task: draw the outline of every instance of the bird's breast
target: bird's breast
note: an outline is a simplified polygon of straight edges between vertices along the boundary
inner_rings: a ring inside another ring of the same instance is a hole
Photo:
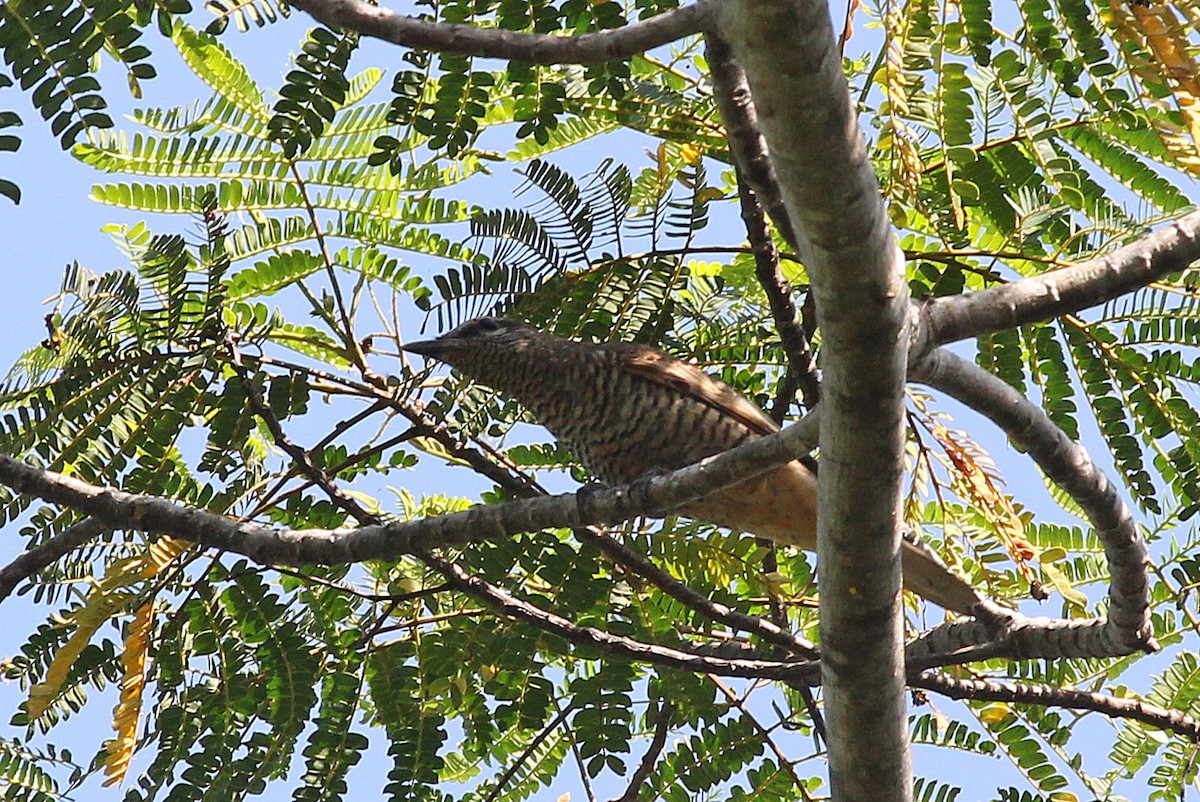
[[[679,390],[623,371],[596,366],[590,369],[564,372],[559,381],[559,392],[524,401],[534,416],[573,451],[576,457],[601,481],[611,484],[625,484],[654,469],[676,470],[758,437],[742,423],[714,407]]]

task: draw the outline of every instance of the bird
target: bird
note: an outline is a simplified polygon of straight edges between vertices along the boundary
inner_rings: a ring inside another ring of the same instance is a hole
[[[517,321],[494,317],[477,317],[435,339],[408,343],[402,350],[445,363],[468,378],[520,403],[537,422],[550,431],[601,483],[627,485],[649,474],[677,470],[781,429],[760,408],[726,384],[694,366],[647,345],[631,343],[591,343],[562,338]],[[759,476],[714,492],[674,510],[679,514],[809,551],[816,551],[817,511],[817,479],[813,472],[798,460]],[[927,545],[909,536],[902,541],[904,587],[951,611],[969,616],[983,599],[971,585],[950,570]]]

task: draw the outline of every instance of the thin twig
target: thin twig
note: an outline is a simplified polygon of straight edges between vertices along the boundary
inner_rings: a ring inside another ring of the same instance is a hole
[[[654,731],[651,742],[627,785],[625,792],[612,802],[640,802],[645,784],[649,778],[665,746],[669,734],[674,713],[674,706],[664,699],[654,717]]]
[[[791,655],[814,659],[819,655],[815,646],[791,633],[786,627],[759,617],[746,614],[715,601],[697,592],[633,550],[593,528],[576,529],[576,535],[600,548],[612,559],[647,580],[664,592],[707,618],[724,623],[736,629],[755,634]]]
[[[716,677],[709,678],[726,698],[746,719],[768,747],[774,754],[781,767],[785,770],[791,780],[793,785],[799,792],[801,798],[807,802],[812,802],[812,797],[809,792],[806,785],[796,772],[793,760],[789,759],[771,735],[770,731],[758,721],[743,700],[736,695],[730,688]]]
[[[265,422],[277,446],[287,453],[299,470],[320,486],[333,503],[362,523],[377,523],[379,519],[367,511],[354,499],[337,488],[328,474],[316,466],[307,450],[292,441],[284,431],[278,419],[265,401],[258,385],[250,379],[243,364],[235,339],[231,332],[226,338],[225,344],[230,357],[230,362],[241,383],[252,411]]]
[[[806,409],[814,409],[820,400],[820,382],[810,342],[802,327],[799,315],[792,297],[792,288],[780,269],[777,249],[771,239],[765,216],[754,190],[744,181],[742,170],[736,169],[741,215],[754,256],[756,265],[756,277],[766,294],[775,323],[789,360],[790,374],[801,389]]]
[[[1130,719],[1181,735],[1195,742],[1200,742],[1200,721],[1184,713],[1137,700],[1063,687],[1016,683],[987,679],[960,679],[933,672],[926,672],[909,679],[909,686],[931,690],[951,698],[1015,703],[1100,712],[1111,718],[1123,718]]]
[[[483,802],[493,802],[516,773],[529,759],[537,749],[553,731],[563,724],[574,708],[568,704],[532,739],[526,748],[496,781],[493,787]]]
[[[805,670],[814,671],[817,665],[811,662],[795,663],[750,659],[723,659],[701,655],[694,652],[641,642],[591,627],[581,626],[496,589],[456,564],[427,554],[424,558],[430,566],[444,575],[452,585],[482,601],[505,615],[535,626],[577,645],[600,649],[606,653],[684,670],[725,676],[758,677],[773,679],[797,679]]]
[[[98,537],[113,527],[93,517],[87,517],[40,544],[26,551],[0,570],[0,601],[6,599],[18,584],[53,563],[72,550]]]

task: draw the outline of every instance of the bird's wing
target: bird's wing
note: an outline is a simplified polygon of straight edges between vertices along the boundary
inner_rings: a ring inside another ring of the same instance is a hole
[[[612,347],[620,353],[625,369],[631,374],[671,388],[680,393],[700,401],[737,420],[751,430],[761,435],[768,435],[779,431],[780,427],[759,408],[726,384],[709,376],[695,367],[647,346],[625,345]]]

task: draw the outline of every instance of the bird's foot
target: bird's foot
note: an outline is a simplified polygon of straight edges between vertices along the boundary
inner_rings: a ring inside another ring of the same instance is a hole
[[[596,513],[596,495],[602,491],[609,489],[607,485],[596,482],[590,482],[581,486],[576,492],[576,504],[581,523],[588,525],[592,525],[596,523],[599,517]]]
[[[651,517],[660,517],[666,514],[666,510],[656,503],[653,490],[653,480],[673,472],[667,469],[659,467],[652,467],[628,485],[628,494],[631,500],[647,515]]]

